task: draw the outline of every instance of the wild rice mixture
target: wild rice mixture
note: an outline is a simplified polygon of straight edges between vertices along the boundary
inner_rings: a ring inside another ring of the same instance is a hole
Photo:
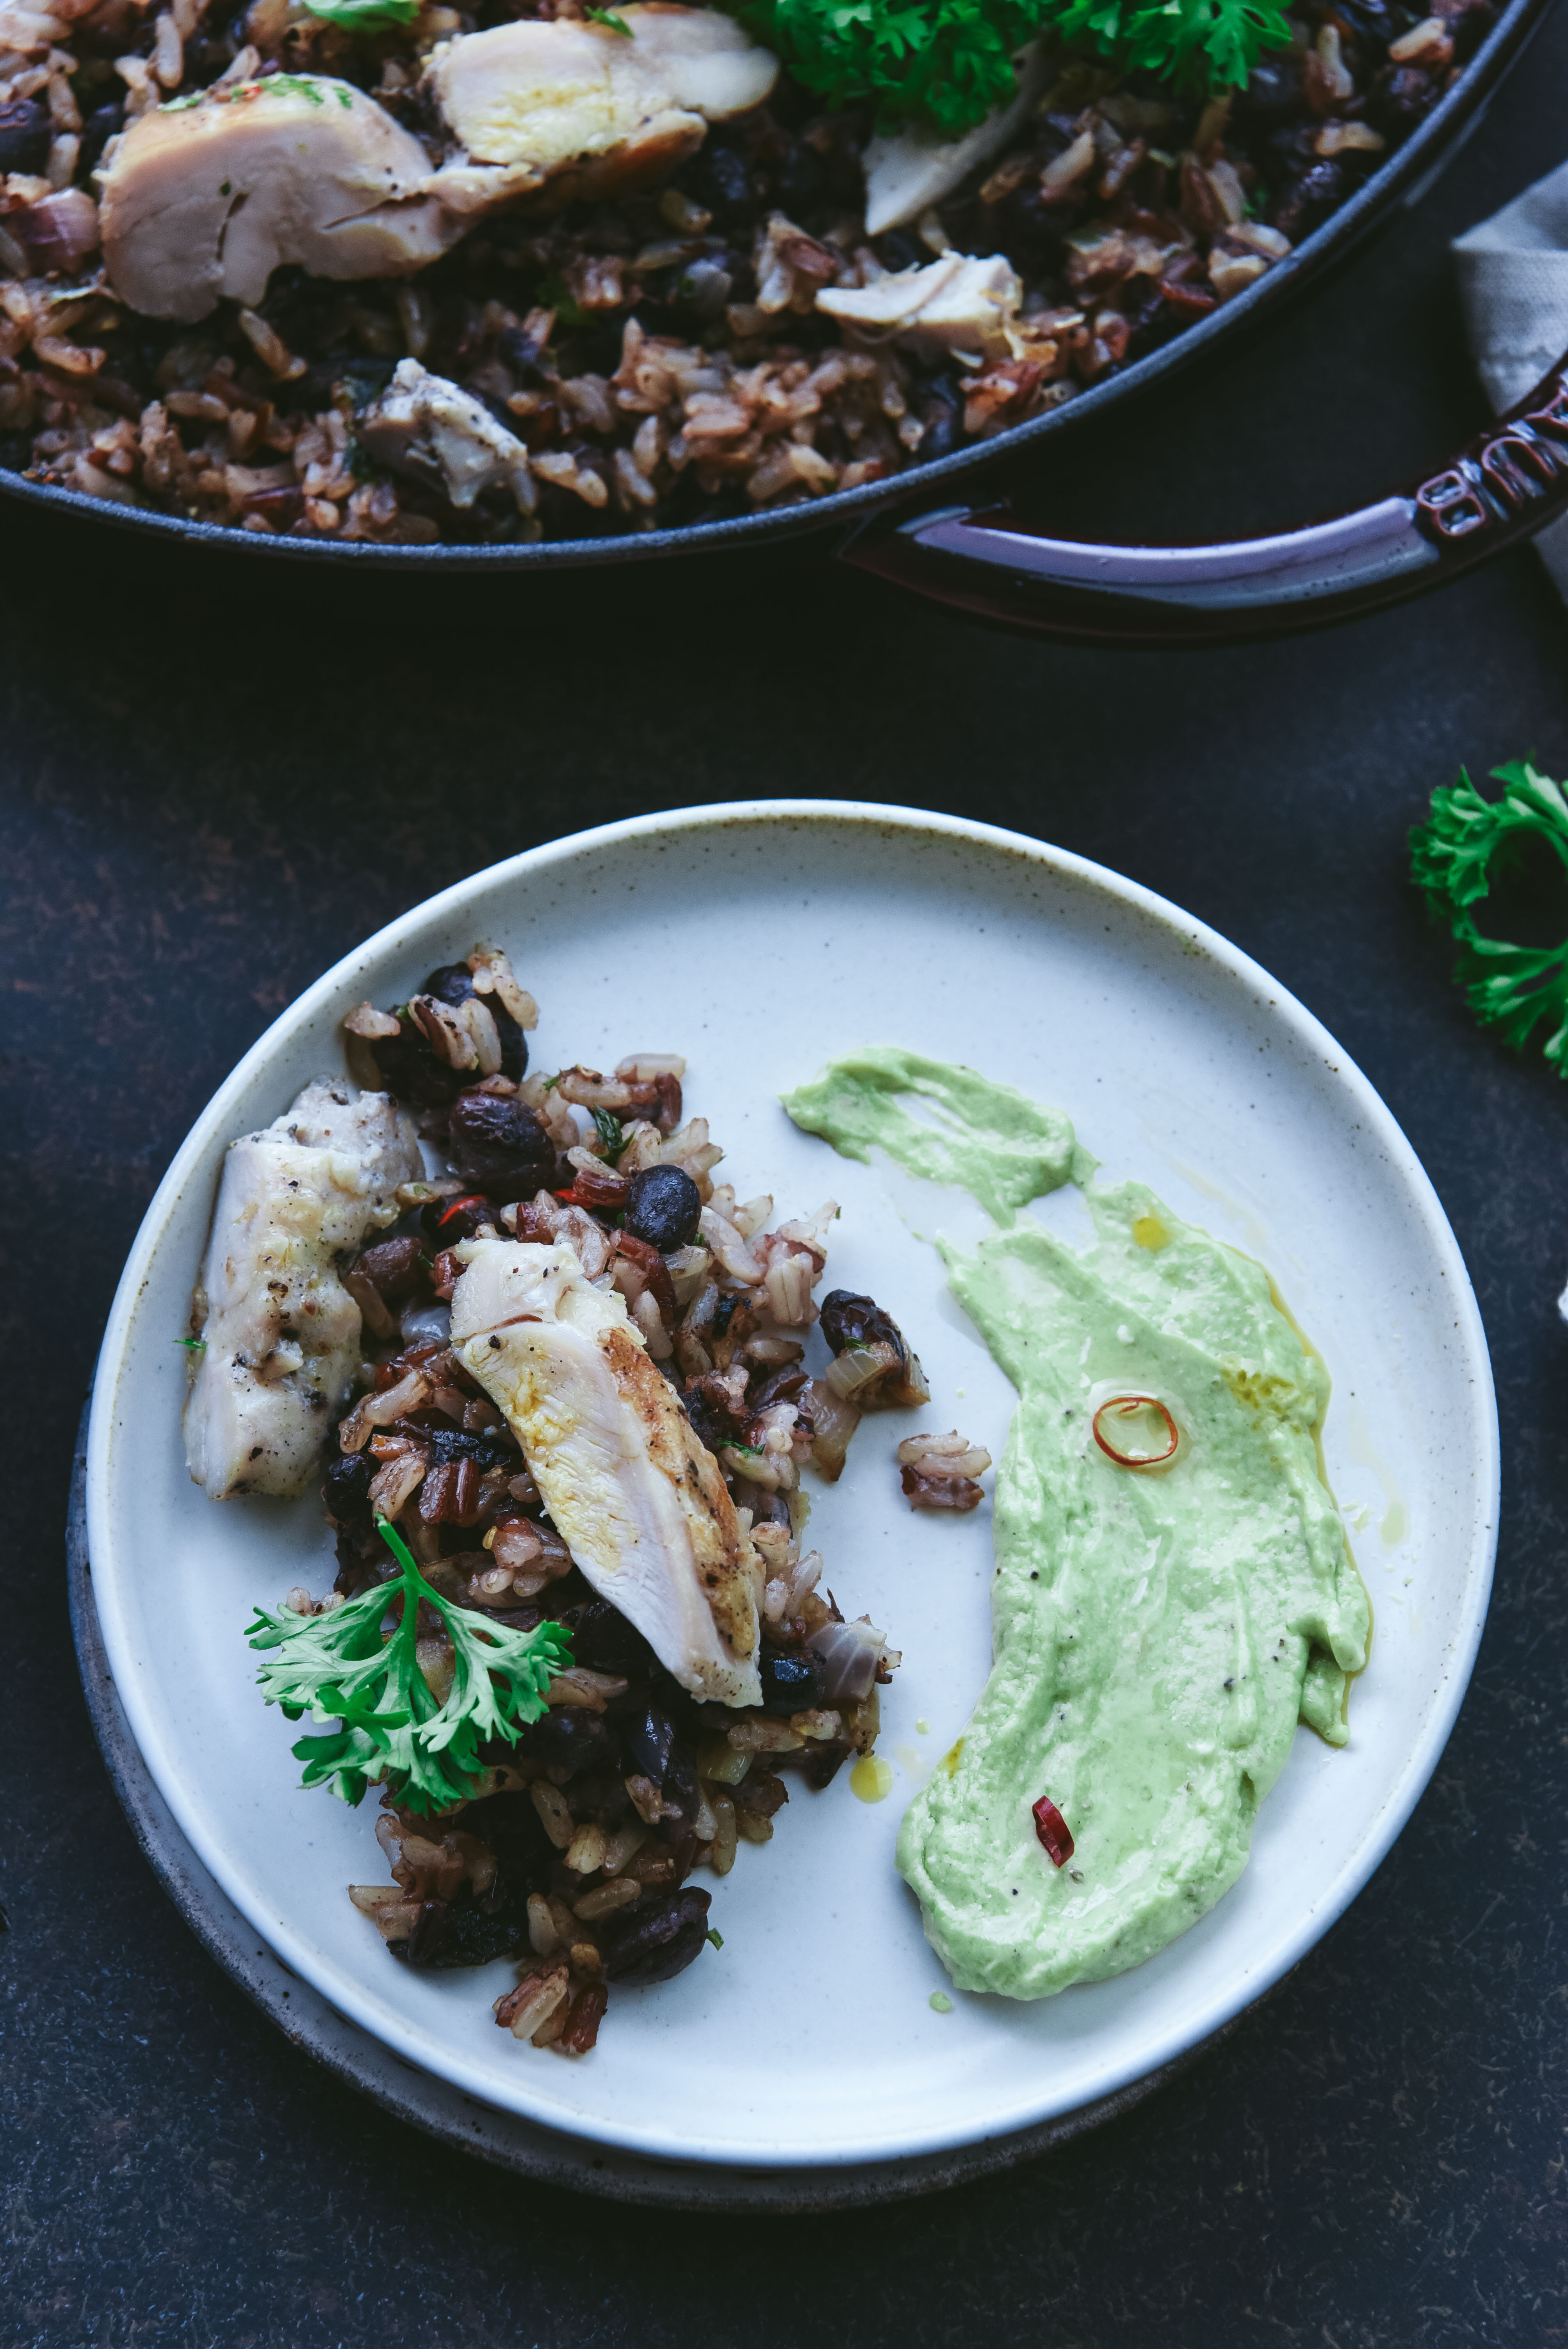
[[[323,76],[372,96],[397,126],[430,140],[421,74],[442,43],[519,19],[583,17],[580,0],[488,0],[473,14],[426,5],[408,26],[351,34],[292,0],[0,0],[0,465],[98,497],[255,532],[396,543],[500,543],[632,532],[807,502],[985,440],[1068,399],[1236,296],[1326,219],[1425,118],[1494,19],[1493,0],[1308,0],[1292,16],[1294,47],[1259,63],[1245,91],[1205,102],[1047,50],[1036,102],[1012,137],[915,221],[868,239],[862,159],[873,128],[864,107],[832,112],[781,74],[765,105],[719,122],[664,181],[552,212],[548,190],[487,212],[453,248],[414,274],[337,283],[278,267],[253,306],[227,299],[195,326],[139,315],[117,295],[101,259],[97,180],[129,122],[217,85],[242,98],[274,77]],[[952,254],[1006,263],[1005,332],[977,351],[930,325],[888,324],[827,315],[818,295],[854,295]]]
[[[770,1197],[736,1198],[705,1119],[686,1115],[678,1056],[634,1054],[609,1077],[582,1067],[530,1075],[523,1026],[533,1011],[502,957],[488,949],[429,974],[422,992],[392,1013],[365,1004],[346,1023],[363,1081],[395,1092],[454,1172],[397,1192],[400,1218],[344,1275],[364,1321],[364,1361],[323,1488],[339,1558],[335,1594],[319,1602],[297,1589],[286,1603],[302,1616],[332,1609],[399,1573],[374,1521],[393,1522],[439,1594],[523,1632],[552,1618],[571,1631],[572,1666],[551,1682],[548,1711],[518,1739],[480,1749],[486,1771],[470,1803],[438,1817],[414,1815],[387,1791],[376,1831],[394,1881],[350,1890],[395,1956],[415,1967],[447,1968],[520,1957],[523,1979],[497,2002],[497,2020],[518,2036],[575,2055],[593,2046],[612,1986],[664,1981],[695,1960],[709,1938],[709,1893],[687,1882],[695,1868],[727,1875],[740,1842],[767,1843],[793,1782],[821,1790],[878,1735],[878,1692],[900,1660],[869,1620],[846,1621],[803,1537],[802,1467],[835,1481],[864,1411],[924,1402],[928,1390],[901,1330],[870,1298],[836,1290],[817,1303],[834,1203],[804,1219],[775,1221]],[[590,1280],[611,1283],[724,1479],[764,1566],[760,1706],[696,1702],[573,1562],[501,1413],[452,1350],[449,1301],[474,1242],[490,1236],[567,1244]],[[452,1649],[423,1600],[419,1664],[433,1692],[450,1683]],[[820,1376],[806,1361],[817,1329],[826,1341]],[[948,1475],[985,1458],[930,1462]]]

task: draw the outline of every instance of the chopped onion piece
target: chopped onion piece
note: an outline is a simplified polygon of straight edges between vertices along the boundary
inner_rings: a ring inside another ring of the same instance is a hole
[[[851,1345],[837,1355],[826,1371],[826,1381],[839,1397],[849,1399],[868,1384],[893,1371],[903,1371],[903,1362],[897,1350],[885,1340],[867,1345]]]
[[[825,1672],[824,1694],[830,1702],[841,1700],[858,1702],[869,1693],[875,1681],[879,1662],[889,1656],[885,1634],[872,1626],[867,1618],[852,1622],[828,1622],[812,1633],[807,1643],[823,1664]]]
[[[814,1430],[811,1446],[812,1462],[820,1474],[827,1483],[836,1483],[841,1475],[849,1444],[861,1423],[861,1413],[825,1380],[812,1380],[807,1391]]]

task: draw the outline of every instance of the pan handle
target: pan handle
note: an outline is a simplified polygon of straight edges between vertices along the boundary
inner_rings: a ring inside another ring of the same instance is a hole
[[[842,559],[901,587],[1035,635],[1103,644],[1146,646],[1256,641],[1360,616],[1439,585],[1535,533],[1568,511],[1568,358],[1566,354],[1534,389],[1443,469],[1405,493],[1292,533],[1214,545],[1122,545],[1053,538],[1015,519],[1010,509],[951,507],[904,520],[879,517],[859,530],[840,550]]]

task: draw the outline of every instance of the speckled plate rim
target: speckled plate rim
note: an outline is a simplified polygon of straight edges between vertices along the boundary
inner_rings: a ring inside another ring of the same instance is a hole
[[[1197,2013],[1120,2066],[1109,2067],[1095,2107],[1165,2072],[1271,1990],[1317,1942],[1362,1889],[1401,1831],[1440,1758],[1470,1677],[1489,1601],[1496,1548],[1501,1473],[1495,1397],[1483,1326],[1462,1256],[1431,1183],[1389,1109],[1326,1028],[1253,959],[1171,902],[1092,861],[999,827],[898,806],[823,799],[727,802],[634,818],[565,836],[486,868],[414,906],[340,960],[280,1015],[242,1060],[195,1123],[149,1206],[110,1310],[95,1381],[87,1447],[86,1503],[88,1551],[101,1565],[115,1555],[109,1463],[116,1391],[139,1297],[168,1222],[218,1133],[232,1133],[241,1096],[285,1040],[365,989],[371,967],[404,946],[412,928],[459,922],[469,897],[628,843],[765,825],[849,824],[1018,859],[1104,895],[1217,968],[1268,1009],[1305,1057],[1319,1063],[1350,1101],[1421,1227],[1447,1288],[1459,1349],[1470,1371],[1468,1444],[1478,1497],[1459,1618],[1442,1680],[1398,1775],[1331,1892],[1307,1905],[1294,1933],[1276,1942],[1269,1963],[1223,1984]],[[201,1865],[286,1968],[308,1981],[311,1954],[285,1920],[252,1916],[221,1842],[208,1836],[161,1744],[160,1722],[146,1699],[113,1598],[113,1563],[107,1597],[101,1574],[93,1589],[103,1646],[131,1737],[162,1800]],[[693,2140],[676,2116],[656,2132],[619,2130],[583,2116],[578,2137],[655,2160],[755,2168],[729,2146]],[[985,2133],[956,2130],[916,2146],[896,2138],[782,2156],[779,2170],[854,2169],[953,2153]],[[1068,2119],[1037,2107],[991,2136],[992,2144]],[[389,2034],[345,1996],[335,2009],[389,2048]],[[459,2095],[474,2089],[453,2057],[446,2079]]]
[[[989,2176],[1045,2154],[1132,2108],[1215,2049],[1246,2017],[1241,2014],[1179,2059],[1107,2097],[1017,2135],[985,2139],[954,2150],[861,2167],[757,2170],[665,2161],[567,2136],[479,2101],[398,2056],[340,2013],[311,1984],[291,1973],[216,1884],[173,1819],[129,1731],[105,1651],[93,1596],[85,1501],[88,1406],[84,1406],[73,1466],[67,1532],[68,1600],[85,1702],[108,1773],[143,1856],[176,1909],[207,1952],[291,2044],[395,2117],[454,2149],[541,2183],[643,2205],[762,2214],[862,2207],[912,2199]]]

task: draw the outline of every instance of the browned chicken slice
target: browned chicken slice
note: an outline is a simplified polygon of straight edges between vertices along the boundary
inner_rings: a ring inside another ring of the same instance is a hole
[[[339,279],[410,274],[440,257],[488,211],[546,189],[555,203],[663,177],[702,141],[708,123],[752,109],[772,89],[779,64],[723,13],[651,1],[620,12],[627,32],[568,19],[513,23],[444,43],[433,55],[423,82],[449,151],[438,170],[421,142],[356,86],[326,76],[281,74],[222,88],[141,114],[117,142],[102,179],[100,225],[108,274],[118,295],[143,315],[197,321],[226,296],[253,306],[263,299],[273,270],[294,263],[315,276]]]
[[[1004,255],[975,257],[952,252],[926,264],[886,275],[861,288],[824,287],[816,295],[816,307],[869,341],[891,341],[928,357],[969,353],[995,360],[1010,355],[1022,292],[1021,282]]]
[[[323,1435],[347,1395],[360,1350],[361,1313],[338,1276],[371,1233],[395,1219],[395,1187],[421,1174],[422,1162],[412,1122],[385,1092],[358,1094],[342,1081],[322,1077],[306,1085],[283,1117],[229,1145],[194,1311],[201,1341],[183,1421],[191,1476],[216,1501],[251,1493],[298,1498],[318,1475]]]
[[[616,11],[627,31],[571,19],[521,21],[454,40],[434,52],[424,79],[459,150],[475,166],[533,168],[548,182],[552,203],[595,197],[665,175],[703,141],[708,124],[748,111],[767,98],[778,77],[778,60],[722,12],[649,1]]]
[[[468,223],[431,187],[431,165],[423,147],[377,104],[352,85],[323,77],[276,76],[147,112],[134,120],[119,141],[102,181],[100,227],[108,276],[119,296],[144,315],[193,321],[205,317],[225,295],[253,306],[263,297],[271,272],[285,263],[298,264],[315,276],[339,279],[404,274],[424,267],[456,242]]]
[[[479,1244],[452,1299],[451,1342],[460,1360],[501,1411],[518,1439],[552,1518],[586,1577],[645,1636],[668,1671],[691,1693],[734,1706],[760,1702],[758,1611],[762,1580],[760,1560],[742,1527],[717,1463],[697,1438],[614,1288],[592,1284],[569,1245],[494,1242]]]

